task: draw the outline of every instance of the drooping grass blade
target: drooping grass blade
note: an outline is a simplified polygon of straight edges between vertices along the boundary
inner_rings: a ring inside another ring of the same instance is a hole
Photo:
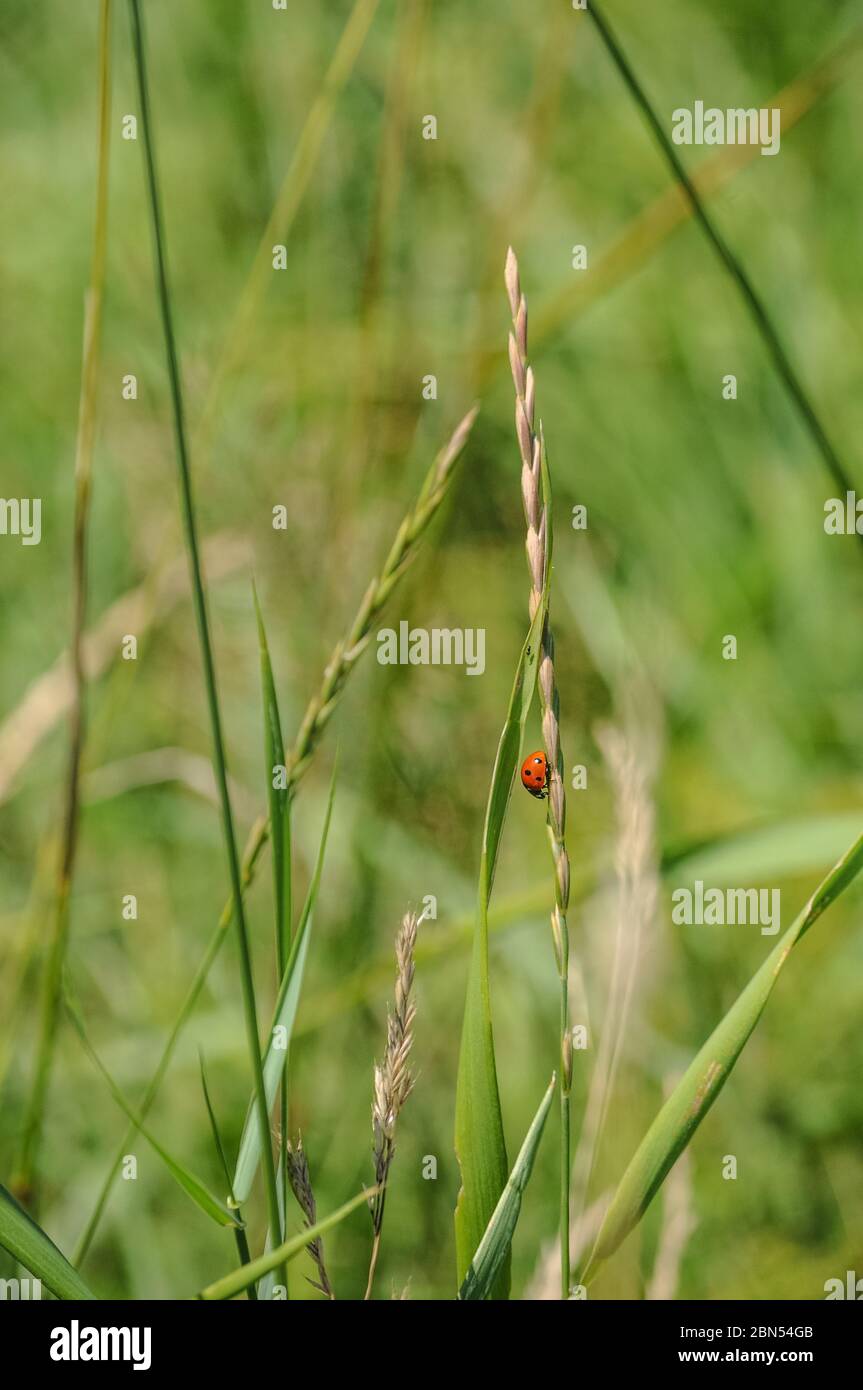
[[[602,1224],[582,1283],[591,1277],[599,1263],[613,1254],[638,1222],[672,1166],[689,1141],[720,1092],[759,1019],[790,952],[826,908],[846,889],[863,867],[863,839],[862,835],[826,876],[788,931],[782,936],[727,1014],[708,1039],[659,1113],[626,1170]]]
[[[67,1010],[85,1051],[104,1079],[115,1101],[155,1151],[175,1180],[203,1212],[221,1226],[237,1226],[237,1217],[211,1193],[203,1182],[178,1160],[171,1155],[144,1124],[142,1118],[136,1113],[112,1078],[93,1047],[87,1035],[82,1016],[67,987],[64,992]]]

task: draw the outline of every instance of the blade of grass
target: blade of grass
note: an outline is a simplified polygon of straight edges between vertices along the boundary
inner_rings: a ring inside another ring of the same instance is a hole
[[[286,780],[284,743],[279,709],[266,631],[256,587],[252,584],[259,638],[262,688],[264,702],[265,754],[267,773],[267,799],[272,850],[277,980],[284,977],[290,949],[291,921],[292,916],[291,893],[292,854],[291,845],[291,801],[284,786],[277,785],[278,777]],[[281,1076],[279,1111],[281,1121],[277,1185],[282,1213],[286,1210],[287,1192],[287,1165],[285,1149],[289,1125],[287,1081],[287,1066]],[[286,1268],[283,1272],[284,1287],[288,1288]],[[282,1223],[281,1234],[286,1234]]]
[[[626,282],[665,245],[672,235],[693,216],[693,205],[678,183],[672,183],[628,222],[615,241],[594,259],[590,279],[569,277],[543,306],[532,312],[531,337],[534,348],[562,329],[570,330],[575,319],[612,290]],[[780,111],[782,138],[842,81],[863,44],[863,29],[858,27],[842,37],[842,43],[762,104]],[[698,196],[707,203],[741,171],[759,158],[758,145],[735,145],[718,148],[716,153],[703,158],[690,176]],[[489,351],[485,357],[478,385],[483,389],[502,360],[502,354]]]
[[[277,1248],[261,1256],[248,1265],[235,1271],[205,1288],[198,1294],[198,1298],[206,1300],[219,1300],[230,1299],[245,1289],[252,1280],[257,1280],[282,1263],[290,1261],[303,1251],[309,1243],[333,1228],[360,1206],[374,1198],[377,1189],[373,1187],[361,1192],[334,1212],[285,1242]]]
[[[9,1252],[59,1300],[95,1300],[95,1296],[66,1258],[41,1228],[17,1202],[4,1186],[0,1185],[0,1245]]]
[[[302,986],[306,958],[311,935],[313,915],[320,885],[333,806],[338,764],[336,760],[331,780],[323,827],[314,871],[277,999],[262,1068],[267,1108],[271,1108],[286,1068],[292,1031]],[[241,1140],[233,1184],[236,1200],[242,1205],[248,1198],[260,1159],[260,1132],[255,1122],[254,1106],[250,1104]],[[284,1046],[276,1048],[274,1034],[277,1028],[284,1031]]]
[[[449,491],[457,462],[462,454],[477,414],[476,406],[460,422],[444,449],[435,458],[414,504],[399,527],[380,577],[372,580],[349,629],[334,648],[317,692],[309,702],[303,722],[287,760],[287,795],[289,804],[309,765],[353,669],[366,646],[373,626],[418,550],[419,543]],[[233,919],[233,898],[228,899],[174,1024],[141,1103],[141,1115],[146,1116],[159,1091],[179,1037],[193,1011]],[[90,1247],[131,1136],[128,1131],[120,1141],[76,1250],[76,1265],[82,1261]],[[268,838],[267,816],[260,816],[250,831],[243,855],[242,876],[244,889],[253,881],[258,860]]]
[[[512,1241],[521,1209],[522,1198],[531,1176],[536,1155],[551,1105],[557,1077],[553,1074],[549,1085],[528,1131],[502,1194],[469,1267],[458,1294],[460,1301],[476,1301],[490,1298],[501,1270],[509,1259]]]
[[[73,997],[68,982],[64,988],[64,998],[70,1018],[86,1053],[105,1081],[115,1101],[162,1160],[174,1179],[204,1213],[221,1226],[237,1226],[238,1220],[232,1212],[210,1193],[205,1184],[178,1160],[173,1157],[155,1137],[129,1103],[100,1059],[88,1037],[80,1009]]]
[[[241,1215],[232,1190],[230,1174],[226,1154],[211,1098],[207,1081],[203,1051],[199,1050],[199,1059],[201,1083],[215,1148],[217,1152],[229,1195],[229,1206],[236,1210],[238,1222],[242,1220]],[[240,1264],[249,1264],[251,1257],[244,1225],[236,1225],[234,1231]],[[248,1298],[253,1301],[258,1300],[255,1285],[251,1284],[248,1290]]]
[[[611,29],[594,0],[590,0],[588,12],[623,80],[644,117],[675,178],[687,196],[695,216],[717,255],[736,283],[746,306],[787,391],[828,470],[843,493],[852,491],[852,484],[801,381],[792,365],[770,316],[741,261],[722,236],[707,209],[644,89]],[[863,534],[858,534],[859,539],[863,544]]]
[[[70,658],[73,686],[61,853],[58,866],[52,941],[44,968],[39,1039],[33,1085],[24,1122],[22,1150],[14,1186],[33,1202],[45,1108],[53,1061],[64,964],[68,940],[70,897],[77,852],[80,804],[80,771],[86,731],[84,644],[87,609],[87,554],[93,453],[97,419],[98,369],[101,346],[107,237],[111,90],[111,0],[101,0],[99,29],[98,156],[95,217],[89,286],[85,301],[84,350],[76,448],[73,557],[73,613]]]
[[[260,1142],[263,1153],[270,1227],[274,1243],[280,1236],[276,1178],[262,1070],[253,972],[243,898],[242,874],[234,830],[214,659],[200,558],[190,463],[188,453],[182,390],[169,288],[162,214],[157,175],[142,17],[139,0],[129,0],[132,30],[132,42],[140,108],[149,207],[152,226],[158,294],[168,368],[184,529],[190,567],[193,601],[204,669],[206,693],[212,734],[214,767],[220,799],[239,953],[245,1027],[254,1081]]]
[[[507,1181],[508,1170],[496,1070],[493,1038],[488,965],[488,912],[501,836],[521,750],[525,724],[535,690],[542,633],[548,606],[548,575],[544,593],[538,606],[519,659],[507,716],[500,738],[491,781],[484,826],[478,889],[478,906],[469,971],[457,1081],[455,1143],[462,1181],[455,1212],[458,1280],[461,1284]],[[498,1273],[493,1296],[506,1299],[509,1286],[509,1268],[506,1260]]]
[[[847,888],[863,867],[863,839],[862,835],[836,864],[817,889],[790,928],[784,934],[698,1054],[659,1113],[626,1170],[602,1224],[582,1282],[586,1283],[601,1262],[609,1258],[639,1221],[672,1166],[689,1141],[720,1092],[761,1015],[790,952],[826,908]]]
[[[278,773],[285,765],[285,751],[278,703],[266,631],[256,588],[253,583],[253,594],[259,637],[262,688],[264,704],[265,752],[267,771],[267,799],[272,852],[277,966],[279,980],[283,977],[289,952],[291,911],[290,906],[291,879],[290,834],[290,809],[286,789],[275,784]]]

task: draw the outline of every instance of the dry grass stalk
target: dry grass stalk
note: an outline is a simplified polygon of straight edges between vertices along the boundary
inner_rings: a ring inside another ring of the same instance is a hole
[[[379,1250],[388,1175],[395,1151],[395,1135],[398,1116],[413,1089],[415,1079],[408,1066],[413,1042],[413,1027],[416,1009],[413,997],[414,959],[418,927],[418,916],[410,911],[403,918],[395,943],[397,966],[394,1010],[388,1013],[387,1040],[383,1062],[374,1067],[374,1094],[372,1108],[373,1147],[377,1193],[372,1203],[373,1245],[365,1299],[370,1297]]]
[[[562,1297],[568,1298],[569,1274],[568,1237],[569,1229],[569,1116],[572,1069],[572,1040],[569,1025],[568,992],[569,944],[566,916],[570,889],[570,867],[565,841],[566,805],[564,787],[564,767],[559,728],[559,698],[554,669],[554,641],[550,620],[546,615],[542,637],[538,679],[544,746],[549,765],[548,830],[555,872],[555,904],[550,920],[560,984],[560,1046],[562,1147],[560,1233],[562,1257],[561,1280]],[[531,583],[529,606],[531,621],[542,600],[548,564],[548,525],[542,491],[542,431],[535,430],[535,378],[528,360],[528,325],[527,302],[521,290],[517,258],[509,247],[504,274],[514,326],[509,335],[509,356],[516,398],[515,422],[522,462],[521,487],[527,528],[526,547]]]
[[[179,602],[188,596],[188,575],[184,557],[180,556],[163,568],[159,575],[132,589],[108,607],[82,637],[85,680],[93,684],[114,664],[117,669],[116,654],[124,633],[137,633],[140,642],[156,621],[165,622]],[[28,761],[64,715],[72,710],[75,687],[70,653],[64,651],[53,664],[30,684],[17,705],[0,724],[0,805],[14,793],[16,780]],[[211,584],[249,567],[254,556],[247,540],[231,532],[218,532],[204,543],[204,561]]]
[[[644,939],[654,923],[659,891],[655,841],[655,812],[652,791],[658,757],[659,734],[655,727],[650,692],[642,686],[629,692],[623,730],[611,725],[598,726],[594,735],[606,763],[614,792],[617,826],[615,853],[617,903],[613,961],[601,1042],[591,1082],[574,1170],[575,1209],[583,1207],[604,1126],[625,1039],[636,981],[643,976]]]
[[[307,1228],[313,1226],[317,1219],[317,1210],[306,1155],[300,1134],[295,1148],[289,1141],[285,1150],[288,1180],[295,1198],[303,1212]],[[331,1301],[335,1296],[325,1266],[322,1239],[319,1237],[309,1242],[307,1248],[318,1270],[318,1282],[309,1281]]]

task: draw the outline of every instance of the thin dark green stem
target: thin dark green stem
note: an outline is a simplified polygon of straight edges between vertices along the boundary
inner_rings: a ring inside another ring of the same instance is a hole
[[[206,694],[212,733],[214,769],[219,792],[239,951],[245,1023],[253,1076],[268,1201],[271,1238],[276,1247],[281,1240],[276,1178],[263,1073],[250,950],[244,907],[240,861],[236,843],[228,784],[226,760],[205,591],[201,568],[178,356],[169,294],[164,233],[157,177],[140,0],[130,0],[133,48],[137,78],[159,302],[165,342],[173,416],[184,528],[190,566],[193,602],[204,668]]]
[[[763,303],[739,259],[726,242],[708,213],[671,140],[616,38],[594,0],[590,0],[588,11],[607,49],[636,103],[642,112],[670,168],[689,199],[695,216],[718,256],[735,281],[789,394],[832,477],[842,492],[852,491],[852,484],[786,352]]]
[[[240,1263],[245,1266],[251,1262],[251,1255],[244,1227],[235,1227],[234,1232]],[[258,1295],[254,1282],[248,1286],[247,1295],[249,1301],[257,1301]]]

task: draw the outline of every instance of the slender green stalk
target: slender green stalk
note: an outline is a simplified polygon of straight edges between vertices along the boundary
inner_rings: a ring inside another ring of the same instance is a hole
[[[82,654],[87,608],[87,551],[93,453],[97,419],[98,381],[106,265],[111,87],[110,56],[111,0],[101,0],[99,34],[98,153],[94,232],[89,285],[85,302],[84,348],[76,450],[73,555],[73,615],[70,653],[73,687],[61,849],[58,866],[53,931],[43,981],[39,1040],[33,1087],[25,1120],[20,1166],[15,1185],[24,1199],[35,1205],[35,1190],[45,1107],[53,1061],[69,926],[70,898],[77,851],[80,803],[80,772],[86,729],[86,679]]]
[[[143,137],[147,185],[156,263],[157,287],[166,349],[181,497],[181,507],[190,567],[193,602],[204,669],[206,694],[212,733],[214,769],[219,792],[239,952],[245,1026],[252,1069],[262,1147],[272,1243],[277,1246],[281,1239],[279,1207],[268,1111],[265,1094],[251,957],[243,898],[241,865],[235,837],[206,596],[201,568],[192,481],[188,453],[180,371],[172,317],[161,206],[158,185],[140,0],[130,0],[133,46]]]
[[[402,521],[380,576],[373,579],[347,632],[333,650],[319,688],[310,701],[300,731],[286,760],[287,773],[286,816],[290,815],[291,800],[310,762],[350,675],[368,641],[373,625],[418,551],[420,541],[445,498],[477,413],[475,407],[459,424],[446,446],[435,458],[412,508]],[[139,1113],[145,1118],[161,1087],[179,1037],[191,1016],[233,918],[233,898],[228,899],[170,1032],[155,1071],[139,1105]],[[75,1249],[74,1264],[80,1264],[89,1250],[102,1217],[121,1162],[135,1133],[132,1125],[121,1138],[104,1179],[95,1206]],[[253,824],[243,853],[242,878],[244,889],[252,882],[269,833],[268,817],[263,813]]]
[[[541,655],[537,684],[542,715],[542,728],[548,766],[548,804],[547,827],[554,868],[555,903],[551,916],[552,937],[559,979],[560,1101],[560,1215],[561,1297],[568,1300],[570,1279],[570,1100],[572,1069],[572,1041],[569,1025],[568,987],[569,945],[567,917],[570,889],[570,866],[565,842],[566,802],[564,787],[564,766],[559,727],[559,698],[554,669],[555,643],[547,607],[541,636]],[[522,461],[522,492],[527,528],[526,549],[531,580],[530,615],[533,620],[548,592],[552,552],[552,514],[549,477],[541,426],[538,436],[534,429],[535,381],[528,359],[526,300],[521,291],[517,259],[509,247],[505,270],[505,280],[514,324],[509,337],[509,356],[516,396],[516,430]]]
[[[569,1024],[568,983],[568,967],[569,949],[568,932],[564,932],[560,972],[560,994],[559,1035],[562,1040],[562,1064],[566,1069],[563,1074],[566,1090],[561,1089],[560,1110],[561,1127],[560,1140],[560,1178],[559,1221],[561,1256],[561,1296],[563,1300],[569,1299],[570,1279],[570,1185],[571,1163],[571,1104],[572,1042]]]
[[[588,11],[607,49],[636,103],[642,112],[669,166],[691,203],[694,214],[719,258],[734,279],[789,394],[832,477],[842,492],[852,491],[852,484],[785,350],[765,306],[737,255],[733,252],[719,231],[687,172],[656,112],[611,29],[594,0],[590,0]],[[863,534],[857,537],[863,544]]]

